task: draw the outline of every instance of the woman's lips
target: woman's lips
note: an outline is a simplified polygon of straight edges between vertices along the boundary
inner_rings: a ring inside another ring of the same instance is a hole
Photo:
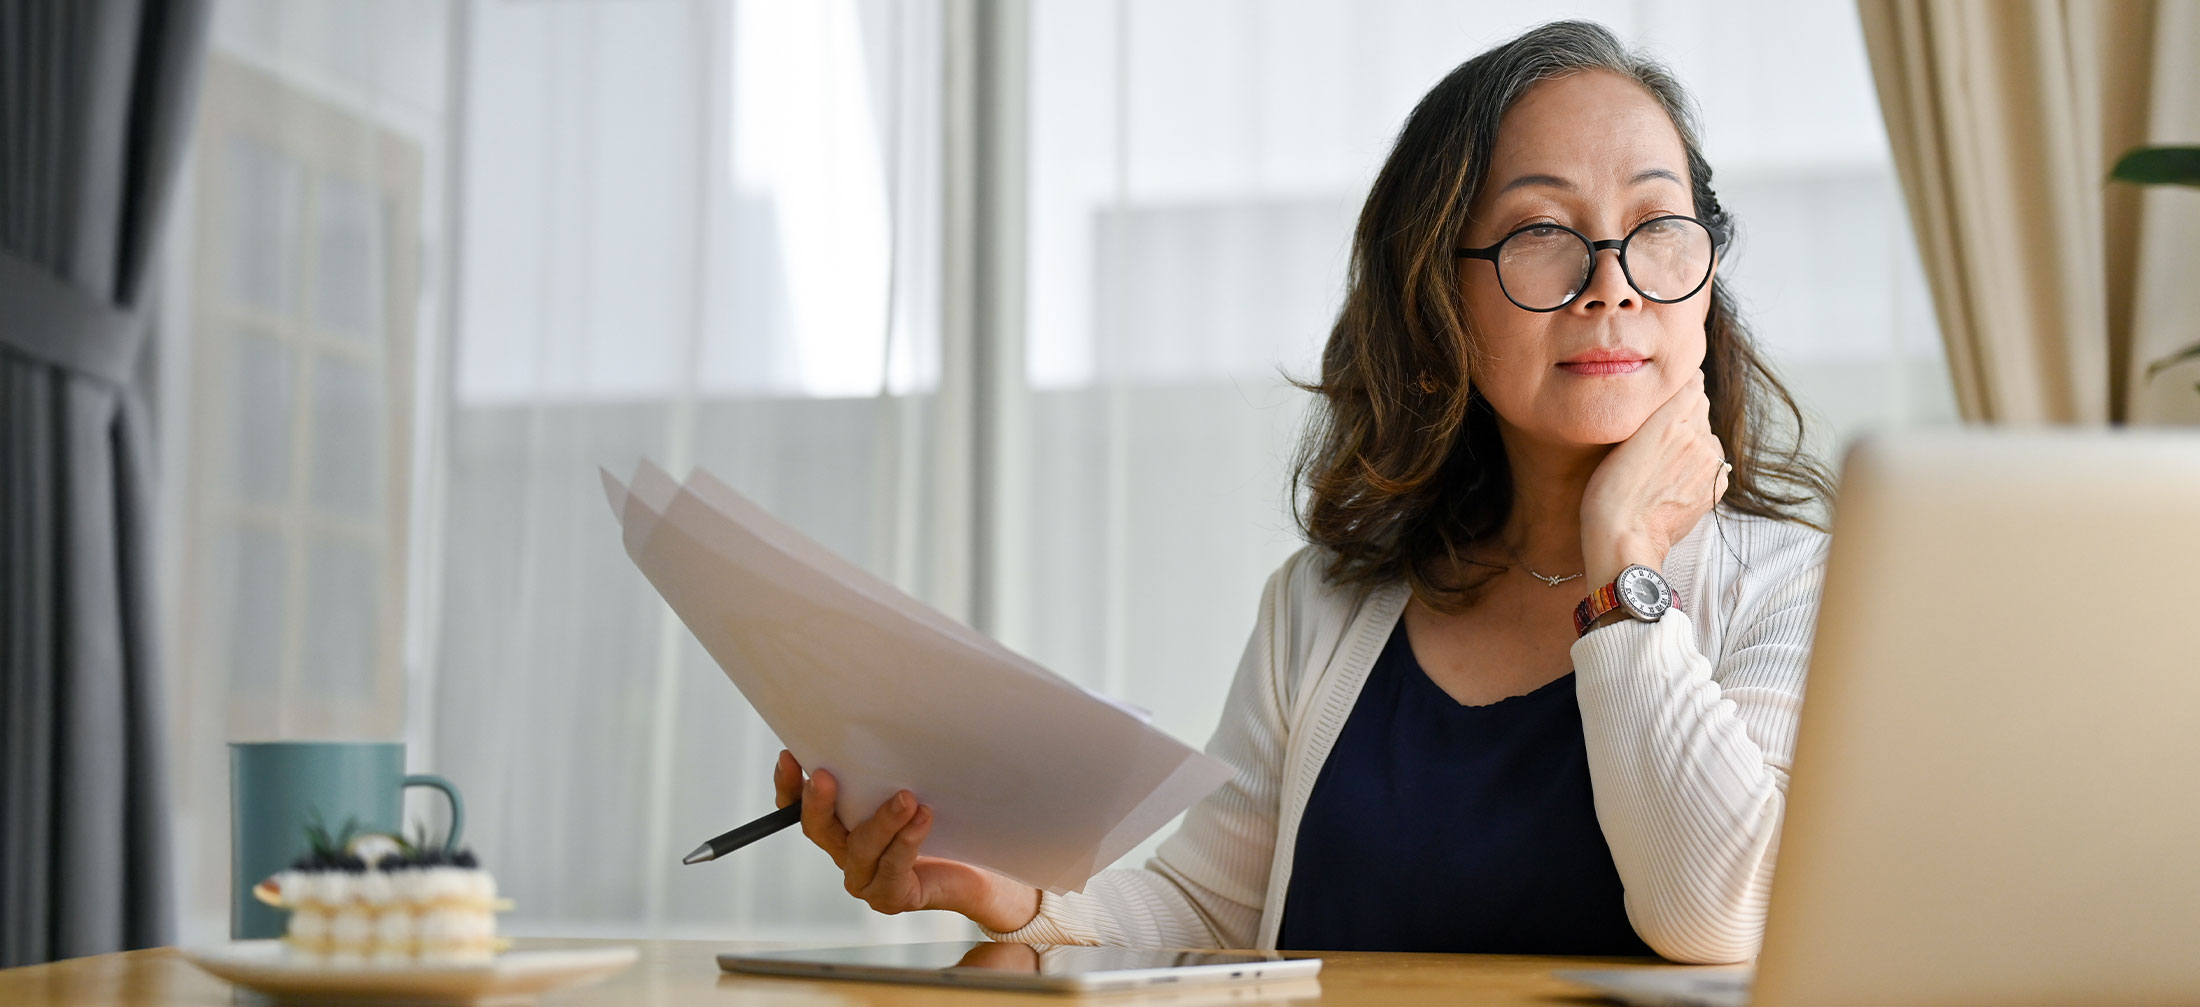
[[[1627,361],[1606,361],[1575,363],[1562,363],[1557,366],[1571,373],[1587,376],[1615,375],[1631,373],[1646,366],[1648,360],[1631,360]]]

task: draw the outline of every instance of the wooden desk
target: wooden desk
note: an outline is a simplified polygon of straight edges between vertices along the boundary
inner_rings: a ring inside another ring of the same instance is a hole
[[[583,947],[631,944],[641,948],[641,959],[627,971],[595,985],[544,995],[540,1005],[757,1005],[761,1007],[939,1007],[964,1004],[1033,1007],[1070,1003],[1117,1007],[1197,1007],[1204,1004],[1442,1005],[1448,1007],[1605,1003],[1547,975],[1556,968],[1656,967],[1656,959],[1352,953],[1327,954],[1316,988],[1303,984],[1258,989],[1217,987],[1204,993],[1198,988],[1086,997],[863,982],[845,982],[724,974],[716,965],[715,954],[763,946],[701,941],[520,940],[520,948]],[[0,1003],[14,1007],[108,1004],[132,1007],[226,1007],[258,1000],[234,996],[237,989],[189,964],[170,947],[81,958],[0,971]]]

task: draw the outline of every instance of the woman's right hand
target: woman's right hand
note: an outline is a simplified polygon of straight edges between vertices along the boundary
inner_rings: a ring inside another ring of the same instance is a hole
[[[804,834],[843,871],[845,889],[880,913],[892,915],[915,910],[940,909],[955,911],[998,933],[1020,929],[1038,915],[1039,890],[970,864],[918,854],[933,822],[931,808],[920,805],[907,789],[890,797],[870,818],[850,829],[836,815],[837,783],[828,771],[818,770],[807,776],[790,752],[781,751],[774,775],[777,805],[783,808],[799,797],[804,804],[801,818]]]

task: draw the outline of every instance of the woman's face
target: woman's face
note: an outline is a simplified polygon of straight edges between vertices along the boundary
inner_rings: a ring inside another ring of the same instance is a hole
[[[1557,445],[1615,444],[1626,439],[1701,366],[1706,350],[1705,324],[1710,302],[1708,283],[1692,297],[1672,304],[1649,301],[1627,283],[1615,250],[1598,250],[1589,283],[1572,303],[1558,311],[1532,312],[1514,304],[1500,287],[1494,262],[1461,258],[1458,265],[1466,314],[1489,359],[1472,378],[1510,437]],[[1695,216],[1685,152],[1679,134],[1663,108],[1640,86],[1612,72],[1588,71],[1534,85],[1503,117],[1488,173],[1460,245],[1475,248],[1490,246],[1520,227],[1544,221],[1564,224],[1596,241],[1620,239],[1645,220],[1669,213]],[[1568,362],[1597,350],[1640,359],[1640,365],[1570,366]]]

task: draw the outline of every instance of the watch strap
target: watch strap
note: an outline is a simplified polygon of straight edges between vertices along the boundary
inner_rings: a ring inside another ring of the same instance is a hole
[[[1591,593],[1578,604],[1574,612],[1574,621],[1578,637],[1585,635],[1598,619],[1620,606],[1617,578]]]

